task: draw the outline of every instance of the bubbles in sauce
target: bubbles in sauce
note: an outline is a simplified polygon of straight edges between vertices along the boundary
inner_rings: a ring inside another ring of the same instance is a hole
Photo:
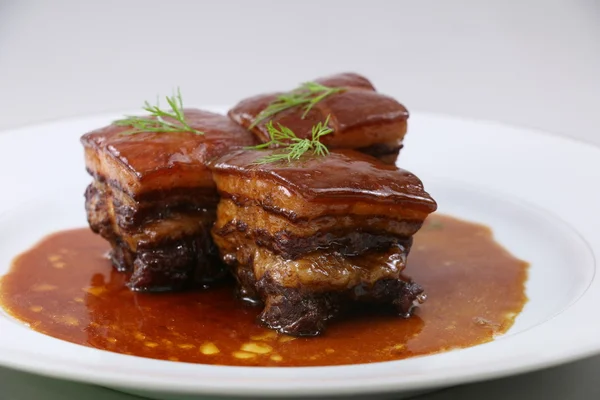
[[[525,290],[527,263],[517,259],[496,243],[487,227],[458,220],[450,217],[433,214],[415,237],[406,272],[425,288],[428,299],[410,319],[403,319],[384,309],[356,309],[353,313],[332,323],[324,335],[316,338],[297,338],[281,335],[257,325],[255,319],[260,310],[234,299],[232,284],[195,292],[155,294],[134,293],[123,287],[125,276],[113,270],[105,255],[109,248],[107,243],[86,228],[55,233],[15,259],[11,272],[2,278],[0,296],[4,308],[15,318],[29,324],[35,330],[62,340],[119,353],[167,360],[209,364],[252,366],[315,366],[365,363],[394,360],[481,344],[508,330],[526,301]]]

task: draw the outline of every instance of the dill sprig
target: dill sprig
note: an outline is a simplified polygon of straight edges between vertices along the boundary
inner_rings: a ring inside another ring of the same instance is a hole
[[[343,88],[331,88],[315,82],[305,82],[296,89],[280,95],[264,109],[259,113],[250,126],[251,129],[264,120],[273,116],[283,111],[294,107],[301,106],[304,108],[304,112],[300,118],[304,119],[313,107],[322,100],[331,95],[346,90]]]
[[[166,100],[170,107],[170,110],[161,110],[158,99],[156,105],[152,105],[146,100],[142,109],[151,114],[147,116],[127,116],[123,119],[112,122],[118,126],[126,126],[132,129],[122,132],[123,136],[145,132],[159,132],[163,133],[180,132],[190,132],[200,136],[205,133],[191,127],[186,121],[183,111],[183,104],[182,97],[179,87],[177,93],[170,96],[166,96]],[[165,119],[165,118],[175,120],[172,122]]]
[[[266,143],[251,147],[249,149],[262,149],[283,146],[272,154],[263,157],[255,161],[255,164],[264,164],[282,161],[290,162],[296,160],[309,151],[318,156],[324,156],[329,154],[329,151],[325,145],[320,142],[320,138],[334,131],[328,125],[330,117],[329,114],[324,122],[320,122],[316,125],[312,127],[312,134],[310,139],[307,138],[303,139],[298,138],[293,131],[289,128],[280,124],[276,128],[270,120],[266,126],[271,140]]]

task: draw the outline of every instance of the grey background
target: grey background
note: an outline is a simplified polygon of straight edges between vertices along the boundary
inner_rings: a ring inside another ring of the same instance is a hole
[[[538,128],[599,144],[598,121],[600,102],[600,0],[455,1],[362,1],[306,0],[299,2],[266,0],[246,1],[156,1],[0,0],[0,130],[64,117],[124,109],[137,109],[143,100],[170,93],[173,87],[180,86],[187,104],[204,105],[231,104],[242,97],[259,92],[287,88],[320,75],[342,71],[356,71],[368,75],[380,90],[396,97],[412,111],[430,111]],[[600,369],[600,357],[542,372],[463,387],[429,395],[426,399],[498,399],[511,398],[578,399],[599,398],[600,386],[595,378]],[[52,380],[0,369],[1,399],[61,399],[66,397],[116,400],[130,397],[102,389]]]

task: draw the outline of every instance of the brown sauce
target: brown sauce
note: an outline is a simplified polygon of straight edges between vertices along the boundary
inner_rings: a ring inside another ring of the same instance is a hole
[[[361,313],[333,322],[323,336],[314,338],[294,338],[276,334],[257,325],[254,320],[259,310],[236,301],[231,286],[178,294],[153,294],[133,293],[123,287],[125,276],[114,271],[105,256],[109,248],[107,243],[86,228],[55,233],[16,259],[9,274],[2,278],[0,294],[4,308],[14,317],[29,324],[36,331],[71,342],[100,349],[139,356],[185,362],[249,366],[307,366],[353,364],[394,360],[480,344],[489,341],[509,328],[526,301],[524,288],[528,264],[515,258],[496,243],[487,227],[433,214],[417,235],[409,260],[407,272],[426,289],[428,300],[410,319],[403,319],[382,311],[374,315]]]

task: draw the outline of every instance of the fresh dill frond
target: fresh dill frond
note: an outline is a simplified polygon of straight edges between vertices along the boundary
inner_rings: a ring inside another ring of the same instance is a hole
[[[282,146],[271,154],[263,157],[255,161],[255,164],[264,164],[285,161],[289,162],[299,159],[301,156],[310,151],[317,156],[325,156],[329,154],[329,151],[325,145],[320,142],[320,138],[334,131],[328,125],[330,116],[329,114],[324,122],[320,122],[316,125],[312,127],[312,133],[311,138],[299,139],[291,129],[280,124],[276,128],[271,120],[266,126],[271,140],[266,143],[251,147],[249,149],[261,149]]]
[[[304,111],[301,117],[303,120],[313,107],[322,100],[331,95],[346,90],[343,88],[333,88],[314,82],[305,82],[296,89],[280,95],[264,109],[259,113],[250,126],[251,129],[264,120],[273,116],[281,112],[294,107],[302,106]]]
[[[177,93],[170,96],[166,96],[166,100],[171,110],[161,110],[158,99],[156,105],[152,105],[146,100],[142,109],[151,114],[147,116],[126,116],[126,118],[114,121],[113,125],[129,127],[132,129],[122,132],[123,135],[128,135],[146,132],[158,132],[162,133],[183,132],[190,132],[200,136],[205,133],[191,127],[186,121],[183,111],[183,103],[180,89],[178,87]],[[174,120],[174,121],[165,120],[166,118]]]

